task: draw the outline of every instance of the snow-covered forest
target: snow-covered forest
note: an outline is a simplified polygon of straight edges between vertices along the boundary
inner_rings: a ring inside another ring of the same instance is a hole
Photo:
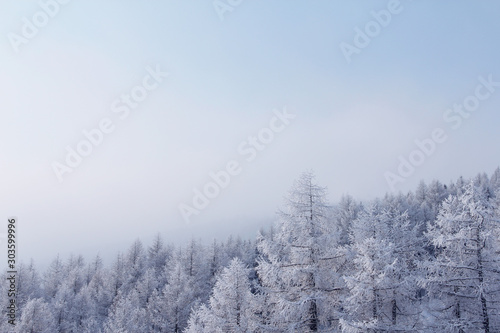
[[[144,245],[138,239],[107,268],[98,257],[87,261],[83,257],[55,258],[46,271],[39,271],[34,262],[24,263],[18,268],[17,332],[61,333],[221,332],[500,332],[500,185],[500,167],[490,176],[481,173],[472,179],[461,178],[450,184],[421,182],[413,193],[386,196],[371,202],[360,202],[346,194],[337,204],[329,204],[327,190],[317,183],[312,173],[306,172],[297,179],[287,195],[273,227],[259,232],[254,240],[245,240],[235,236],[205,244],[195,239],[182,246],[166,245],[159,235],[152,244]],[[6,283],[2,283],[1,306],[5,318],[8,300]],[[1,332],[9,331],[7,320],[2,320]],[[4,271],[2,281],[8,277]]]

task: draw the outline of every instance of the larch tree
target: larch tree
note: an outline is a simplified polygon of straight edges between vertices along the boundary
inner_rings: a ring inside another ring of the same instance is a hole
[[[178,260],[174,260],[173,264],[168,275],[168,284],[163,288],[161,301],[163,302],[161,311],[167,320],[167,326],[168,328],[166,332],[179,333],[183,331],[187,325],[191,309],[197,305],[196,290],[193,289],[193,279]]]
[[[418,248],[421,243],[418,237],[418,225],[412,225],[407,213],[390,206],[383,207],[376,203],[368,207],[352,225],[350,250],[353,258],[351,269],[344,277],[349,291],[345,306],[348,314],[341,320],[343,332],[417,331],[419,314],[416,296],[418,288],[416,278],[418,274],[417,265],[423,251]]]
[[[140,240],[136,240],[129,249],[127,254],[125,258],[124,266],[126,274],[126,278],[122,287],[128,292],[129,292],[144,273],[147,261],[147,257],[146,252],[142,243]]]
[[[112,288],[112,293],[113,291],[112,297],[116,297],[119,293],[126,280],[126,268],[124,256],[122,253],[119,253],[116,258],[112,266],[109,278],[111,282]]]
[[[364,332],[375,331],[384,327],[386,323],[383,311],[383,293],[389,286],[386,277],[387,271],[393,269],[394,261],[393,257],[394,247],[386,238],[389,227],[386,220],[382,219],[379,205],[371,204],[353,223],[350,231],[351,243],[349,250],[353,258],[351,266],[344,278],[348,291],[345,306],[347,314],[341,320],[342,332]]]
[[[113,302],[113,299],[115,295],[114,282],[109,271],[103,268],[97,268],[88,284],[82,289],[82,293],[85,293],[85,299],[89,299],[90,302],[93,303],[91,312],[90,313],[90,318],[85,326],[90,330],[97,325],[101,328],[108,315],[108,310]]]
[[[459,196],[450,196],[444,203],[435,225],[429,227],[428,237],[430,241],[436,248],[436,258],[425,263],[424,267],[427,271],[427,276],[421,281],[422,285],[428,289],[431,300],[429,304],[429,311],[436,320],[427,322],[429,330],[435,330],[455,332],[498,332],[500,328],[499,314],[500,284],[500,257],[499,220],[491,201],[486,196],[486,191],[476,187],[473,181],[467,185],[463,194]]]
[[[353,197],[349,195],[343,195],[340,200],[337,206],[334,208],[333,215],[339,230],[337,231],[340,233],[339,240],[340,244],[347,245],[350,241],[349,236],[349,232],[352,222],[357,218],[358,214],[361,210],[361,205],[355,201]]]
[[[339,293],[342,289],[339,268],[342,257],[337,249],[338,238],[335,238],[333,223],[327,219],[329,207],[326,202],[326,189],[317,185],[312,173],[306,172],[296,181],[286,200],[286,208],[280,212],[280,216],[273,239],[264,238],[259,240],[258,244],[261,255],[257,269],[259,279],[262,285],[262,291],[265,295],[267,315],[264,324],[271,330],[292,330],[304,332],[316,332],[330,326],[337,319],[340,306],[340,298]]]
[[[497,167],[494,172],[490,178],[490,187],[492,190],[492,192],[496,193],[499,189],[500,191],[500,167]]]
[[[48,304],[44,300],[40,298],[36,298],[28,301],[25,306],[21,317],[19,322],[16,327],[17,332],[30,333],[51,333],[58,332],[57,326],[53,315]]]
[[[153,241],[153,244],[149,247],[147,252],[148,262],[148,266],[154,268],[157,275],[160,275],[163,270],[170,260],[172,256],[173,249],[170,245],[165,246],[163,239],[160,234],[157,234]]]
[[[208,261],[208,255],[207,250],[200,240],[191,239],[189,245],[181,249],[176,259],[181,265],[188,277],[189,287],[193,293],[193,297],[199,299],[202,303],[209,299],[208,298],[211,289],[210,280],[210,265]]]
[[[45,273],[43,277],[43,286],[44,294],[46,301],[50,302],[55,296],[58,290],[60,283],[66,278],[64,265],[58,254],[57,256],[51,263]]]
[[[148,325],[151,333],[156,332],[168,332],[168,322],[166,316],[166,304],[168,301],[164,297],[161,291],[153,290],[153,292],[148,300],[146,308],[147,318]]]
[[[31,299],[38,298],[42,296],[42,291],[40,287],[41,283],[41,280],[37,270],[36,270],[33,259],[31,260],[29,265],[23,264],[25,263],[20,263],[17,269],[17,304],[18,308],[23,308],[26,303]]]
[[[149,268],[137,282],[134,287],[134,288],[138,293],[141,307],[146,307],[148,300],[151,296],[155,290],[158,290],[159,284],[157,276],[154,268]]]
[[[202,332],[211,333],[221,332],[226,333],[245,333],[256,332],[254,310],[255,301],[256,296],[251,293],[249,274],[249,270],[240,259],[234,257],[229,266],[224,269],[218,277],[214,289],[207,306],[201,306],[193,313],[186,331],[188,333]]]
[[[115,299],[115,301],[110,310],[110,313],[108,319],[105,324],[104,329],[104,333],[149,333],[150,331],[147,319],[146,308],[141,307],[139,294],[136,290],[132,290],[126,295],[119,294]]]

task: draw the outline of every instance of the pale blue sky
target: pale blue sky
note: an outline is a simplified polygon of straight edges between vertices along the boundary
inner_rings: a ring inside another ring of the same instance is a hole
[[[412,190],[421,179],[446,181],[484,171],[491,173],[500,163],[498,156],[500,87],[455,131],[443,119],[443,112],[473,93],[480,76],[500,81],[499,15],[500,3],[493,1],[401,1],[401,13],[392,16],[391,22],[347,63],[339,46],[341,42],[353,44],[355,26],[363,29],[373,18],[369,12],[385,9],[390,1],[244,1],[221,20],[210,1],[70,1],[16,53],[9,42],[8,33],[21,34],[24,16],[29,19],[42,9],[37,1],[0,0],[0,81],[1,97],[0,148],[2,159],[0,166],[0,218],[17,215],[20,222],[21,257],[45,263],[57,254],[82,253],[89,258],[99,252],[108,260],[138,237],[147,242],[159,231],[167,240],[182,241],[191,237],[224,238],[230,233],[251,237],[260,226],[269,224],[293,180],[305,169],[315,169],[319,182],[328,187],[333,202],[346,192],[364,201],[384,194],[390,190],[383,173],[396,172],[399,154],[407,157],[416,147],[413,140],[427,138],[435,127],[442,127],[449,137],[397,190]],[[222,169],[230,159],[240,160],[243,171],[187,226],[178,210],[179,203],[191,203],[194,188],[202,188],[209,180],[208,173]],[[64,162],[67,146],[75,147],[83,138],[82,130],[95,128],[105,116],[113,121],[115,128],[61,184],[51,168],[52,161]],[[142,82],[147,67],[159,66],[171,74],[123,121],[111,109],[112,101]],[[274,110],[285,108],[297,117],[249,164],[236,151],[239,144],[268,125]]]

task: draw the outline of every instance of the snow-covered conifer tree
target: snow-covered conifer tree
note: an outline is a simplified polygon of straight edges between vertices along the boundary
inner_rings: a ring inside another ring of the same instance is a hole
[[[40,298],[36,298],[28,301],[23,310],[23,312],[19,322],[16,327],[17,332],[30,333],[51,333],[58,332],[56,322],[48,304],[44,300]]]
[[[229,266],[225,268],[217,279],[212,295],[209,300],[208,306],[202,306],[197,309],[190,319],[188,329],[185,331],[189,333],[199,332],[214,333],[218,332],[231,333],[244,333],[257,332],[256,323],[254,313],[254,300],[257,296],[253,295],[250,290],[249,271],[240,259],[234,257]]]
[[[412,227],[408,214],[390,206],[382,208],[379,203],[374,203],[354,221],[351,231],[351,254],[354,258],[350,272],[344,276],[349,291],[349,295],[346,300],[346,316],[342,320],[342,328],[344,332],[397,331],[417,331],[419,314],[416,297],[418,287],[415,279],[418,274],[417,263],[423,251],[417,247],[422,244],[418,237],[418,225]]]
[[[166,319],[168,328],[167,332],[179,333],[183,331],[187,324],[192,307],[193,308],[197,305],[196,301],[195,292],[193,289],[193,278],[185,269],[181,263],[176,260],[170,270],[168,277],[168,284],[163,288],[161,301],[163,301],[162,312]]]
[[[342,256],[338,252],[338,243],[332,222],[327,219],[329,215],[326,199],[326,189],[316,184],[312,173],[304,173],[295,183],[286,200],[286,207],[280,214],[280,219],[272,240],[264,238],[258,241],[259,250],[262,254],[257,269],[258,274],[266,300],[266,313],[264,323],[271,330],[313,332],[319,331],[324,327],[329,327],[336,324],[341,298],[339,293],[342,289],[340,273]]]
[[[499,220],[485,192],[478,188],[471,182],[465,189],[464,193],[458,197],[449,197],[444,203],[435,225],[430,227],[427,235],[430,241],[436,248],[436,258],[426,263],[427,276],[422,281],[422,285],[428,289],[431,300],[429,304],[430,317],[436,319],[427,323],[429,331],[458,332],[496,332],[500,330],[499,314],[500,278],[500,271]]]

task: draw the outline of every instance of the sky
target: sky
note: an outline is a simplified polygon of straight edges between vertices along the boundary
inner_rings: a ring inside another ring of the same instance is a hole
[[[57,255],[83,254],[89,261],[98,253],[107,263],[139,237],[147,246],[158,232],[165,240],[180,244],[194,237],[209,242],[214,238],[224,239],[231,234],[253,239],[258,229],[273,222],[289,188],[304,170],[314,170],[319,184],[327,187],[332,204],[348,193],[360,200],[370,200],[388,193],[413,191],[421,180],[448,183],[461,175],[471,177],[480,172],[492,173],[499,165],[500,47],[498,43],[500,3],[493,1],[286,1],[210,0],[200,1],[130,1],[60,0],[24,1],[0,0],[0,153],[0,217],[6,230],[7,218],[17,216],[18,258],[45,266]]]

